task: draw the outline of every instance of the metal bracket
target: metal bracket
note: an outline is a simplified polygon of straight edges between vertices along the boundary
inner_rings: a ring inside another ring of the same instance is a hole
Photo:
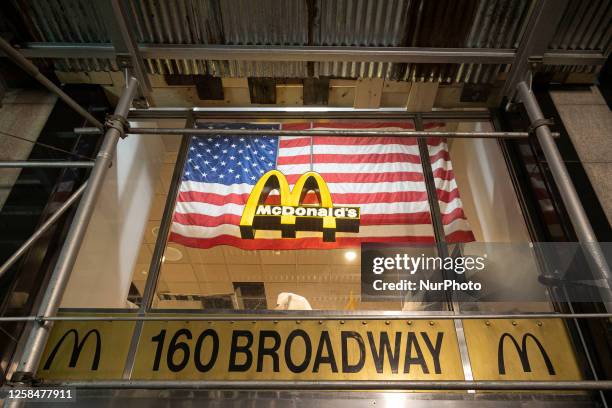
[[[538,119],[533,121],[530,125],[527,130],[529,134],[534,135],[538,127],[545,126],[550,126],[554,125],[554,119],[552,118],[544,118],[542,119]]]
[[[120,70],[124,70],[127,69],[131,71],[133,67],[132,60],[131,56],[128,54],[117,54],[116,57],[116,62]]]
[[[11,379],[11,383],[18,383],[21,385],[33,385],[39,382],[34,376],[34,374],[30,372],[16,371],[12,374]]]
[[[117,130],[120,134],[120,138],[125,138],[126,134],[129,130],[129,123],[123,116],[119,115],[107,115],[105,120],[104,125],[106,129],[113,128]]]
[[[543,56],[531,56],[528,58],[528,62],[529,70],[533,73],[540,72],[543,70],[544,64],[544,60]]]

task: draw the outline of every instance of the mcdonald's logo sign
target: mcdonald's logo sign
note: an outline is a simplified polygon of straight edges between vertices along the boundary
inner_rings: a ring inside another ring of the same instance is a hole
[[[321,231],[325,242],[334,242],[336,232],[359,232],[360,211],[358,207],[334,207],[328,187],[320,174],[311,171],[301,175],[291,190],[284,174],[277,170],[272,170],[263,175],[256,184],[250,194],[240,221],[240,230],[242,239],[254,239],[256,230],[280,230],[283,238],[296,238],[296,231]],[[267,198],[273,190],[278,190],[280,197],[280,205],[273,205],[265,204]],[[319,201],[319,205],[303,205],[304,199],[310,190],[315,193]]]
[[[71,357],[69,363],[69,368],[75,368],[84,346],[90,335],[94,334],[96,338],[96,346],[91,368],[94,371],[98,369],[101,351],[101,341],[100,332],[96,329],[92,329],[88,331],[80,342],[78,332],[74,329],[70,329],[63,335],[52,350],[43,367],[44,370],[49,370],[54,359],[64,341],[72,334],[73,340],[73,344]]]
[[[531,372],[531,365],[529,359],[528,348],[527,350],[528,339],[533,340],[539,351],[543,359],[549,374],[550,375],[556,375],[556,373],[552,363],[545,349],[537,337],[530,333],[525,333],[522,338],[521,344],[518,343],[514,336],[506,332],[500,338],[498,346],[498,367],[500,376],[506,374],[504,354],[504,346],[506,338],[510,339],[516,350],[519,356],[522,367],[524,372]]]

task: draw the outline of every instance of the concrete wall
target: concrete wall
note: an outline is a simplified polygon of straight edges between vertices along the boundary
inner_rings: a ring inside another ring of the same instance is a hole
[[[147,225],[148,217],[155,195],[163,160],[164,148],[161,136],[138,136],[134,135],[119,141],[116,157],[104,183],[96,208],[81,249],[67,289],[62,302],[62,307],[80,308],[85,307],[110,308],[122,308],[127,306],[126,300],[131,282],[132,272],[137,261]]]
[[[566,90],[549,92],[552,98],[556,108],[571,139],[572,143],[589,178],[607,217],[608,221],[612,223],[612,165],[612,113],[596,86],[583,90]]]
[[[0,131],[21,137],[31,141],[37,140],[56,102],[56,96],[45,91],[33,90],[17,90],[9,90],[4,97],[0,109]],[[17,139],[0,133],[0,160],[27,160],[32,149],[33,143]],[[0,208],[1,210],[14,184],[22,169],[0,169]]]

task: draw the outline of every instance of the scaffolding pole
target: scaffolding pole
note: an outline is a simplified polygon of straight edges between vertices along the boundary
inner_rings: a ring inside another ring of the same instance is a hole
[[[35,231],[20,247],[0,268],[0,279],[19,258],[51,227],[80,197],[86,188],[87,183],[84,183]]]
[[[383,380],[315,380],[311,381],[299,380],[290,381],[274,380],[97,380],[95,381],[67,381],[59,383],[43,383],[42,386],[74,387],[78,389],[159,389],[163,390],[174,389],[219,390],[268,390],[272,391],[287,390],[331,391],[378,390],[408,391],[419,390],[563,390],[607,390],[612,389],[612,381],[515,381],[485,380],[465,381],[461,380],[433,381],[419,380],[413,381],[391,380],[387,381]]]
[[[180,322],[191,321],[224,322],[269,322],[290,321],[294,322],[309,321],[371,321],[375,320],[386,321],[395,321],[452,320],[456,319],[469,320],[477,320],[544,319],[612,319],[612,313],[582,313],[578,314],[568,313],[500,313],[440,314],[411,314],[411,312],[397,312],[393,314],[330,314],[316,313],[307,315],[299,314],[241,314],[225,312],[221,314],[200,314],[176,316],[158,315],[143,315],[139,314],[125,315],[113,315],[97,316],[93,315],[65,316],[16,316],[0,317],[0,322],[49,321],[89,322],[140,321],[171,322],[176,321]]]
[[[610,311],[609,302],[611,294],[610,283],[612,276],[611,272],[599,243],[573,184],[546,120],[533,93],[526,82],[522,81],[517,85],[518,97],[522,102],[530,119],[532,128],[535,128],[536,135],[565,206],[579,241],[585,247],[590,263],[600,275],[600,291],[609,311]]]
[[[123,131],[123,121],[118,121],[117,127],[109,127],[105,134],[102,145],[97,155],[96,160],[76,213],[40,305],[38,315],[43,316],[55,316],[60,305],[65,289],[67,285],[96,203],[100,191],[109,168],[119,139]],[[52,326],[52,322],[46,321],[35,323],[27,338],[22,356],[12,377],[14,381],[27,382],[34,378]],[[118,117],[126,118],[131,104],[137,90],[138,84],[136,78],[130,78],[118,102],[114,115]]]
[[[44,161],[0,161],[0,168],[86,168],[93,167],[95,163],[94,161]]]
[[[476,138],[499,139],[524,139],[529,137],[531,133],[525,132],[467,132],[445,131],[418,131],[404,130],[392,131],[370,130],[351,130],[347,129],[329,130],[284,130],[262,129],[219,129],[197,128],[181,129],[183,128],[131,128],[125,133],[137,135],[176,135],[225,136],[240,136],[255,137],[264,134],[270,136],[338,136],[345,137],[363,136],[386,137],[410,137],[421,138],[436,137],[459,138],[467,138],[472,139]],[[75,128],[74,132],[78,134],[100,134],[99,130],[95,128],[82,127],[80,128]],[[552,133],[553,137],[558,137],[560,133]]]

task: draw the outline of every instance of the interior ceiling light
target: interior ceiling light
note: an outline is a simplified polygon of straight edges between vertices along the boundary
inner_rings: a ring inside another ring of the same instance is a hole
[[[174,247],[167,247],[164,254],[165,260],[172,262],[175,262],[180,260],[184,257],[183,256],[182,252],[178,249]]]
[[[344,255],[346,260],[350,262],[354,261],[357,257],[357,255],[356,251],[352,250],[349,250],[344,253]]]

